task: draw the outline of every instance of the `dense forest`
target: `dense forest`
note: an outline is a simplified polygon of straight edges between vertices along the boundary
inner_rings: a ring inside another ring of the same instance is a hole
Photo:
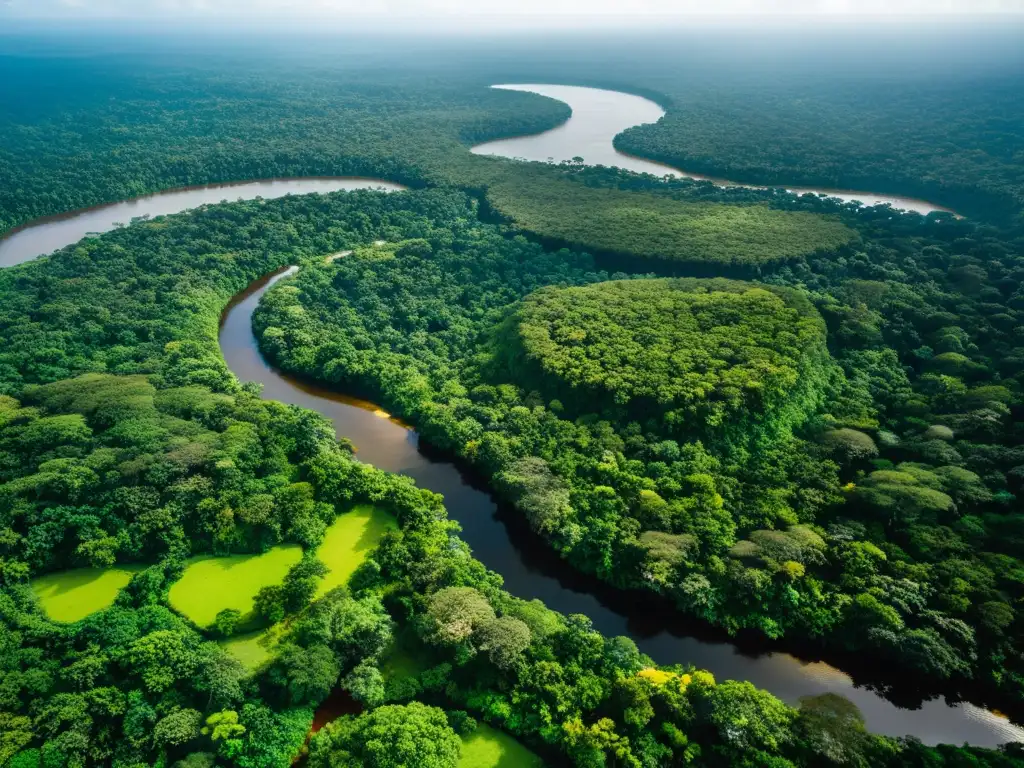
[[[511,312],[493,351],[507,375],[522,387],[568,403],[572,412],[623,408],[631,421],[655,417],[669,430],[683,435],[701,431],[711,440],[717,432],[749,432],[745,419],[754,416],[777,424],[776,434],[804,421],[820,402],[828,367],[824,323],[804,297],[796,292],[725,280],[664,279],[637,281],[611,281],[579,288],[544,289],[533,293]]]
[[[658,102],[668,113],[660,122],[627,129],[614,140],[620,150],[699,174],[752,184],[842,189],[921,198],[982,219],[1012,220],[1019,215],[1024,201],[1020,157],[1024,144],[1024,99],[1018,86],[1024,65],[1018,23],[946,24],[921,19],[909,25],[838,25],[814,30],[730,28],[712,23],[666,34],[617,31],[609,34],[560,39],[556,50],[543,39],[507,41],[501,62],[474,49],[452,57],[452,71],[472,65],[493,83],[546,83],[598,87],[635,93]]]
[[[3,644],[0,761],[18,767],[90,765],[287,766],[302,747],[316,708],[342,680],[356,709],[317,733],[308,746],[310,765],[457,765],[460,740],[482,720],[507,731],[553,762],[587,766],[960,764],[1012,766],[1024,759],[1015,752],[921,745],[867,734],[858,712],[834,695],[809,700],[797,711],[747,683],[716,680],[700,670],[652,665],[626,638],[603,638],[580,616],[561,617],[538,603],[511,598],[460,542],[439,497],[355,460],[321,416],[259,399],[253,387],[239,387],[217,353],[215,333],[220,308],[253,277],[293,261],[304,264],[302,276],[330,280],[329,270],[360,264],[367,280],[378,280],[373,265],[392,265],[483,239],[493,267],[518,251],[523,295],[560,272],[564,281],[591,283],[606,279],[584,254],[553,253],[475,220],[472,203],[460,192],[429,191],[395,195],[361,192],[234,204],[137,224],[0,273],[5,335],[18,328],[5,357],[0,415],[0,495],[4,585],[0,600],[0,640]],[[220,643],[235,630],[228,616],[201,627],[168,608],[167,594],[191,553],[260,551],[285,541],[307,551],[276,589],[261,591],[255,613],[278,628],[271,661],[248,670]],[[335,516],[359,502],[371,502],[393,513],[399,526],[358,569],[349,586],[314,600],[324,569],[312,551]],[[27,581],[51,569],[114,563],[143,566],[110,607],[69,625],[48,619]],[[396,642],[417,658],[416,670],[395,676],[386,661]],[[478,395],[522,413],[514,387],[481,387]],[[348,247],[357,253],[322,271],[323,255]],[[461,311],[448,316],[452,328],[473,331]],[[353,248],[382,238],[402,246]],[[493,283],[482,286],[481,299],[497,289]]]
[[[129,225],[0,274],[0,767],[59,768],[91,765],[274,768],[293,764],[456,768],[469,740],[496,728],[551,765],[612,766],[1024,766],[1020,745],[989,751],[871,735],[851,703],[830,694],[789,706],[761,689],[684,666],[658,667],[627,638],[602,637],[585,618],[512,597],[460,540],[440,497],[356,460],[348,443],[318,414],[266,401],[228,371],[217,344],[218,317],[230,298],[259,276],[295,263],[301,272],[267,294],[254,320],[262,351],[282,368],[371,398],[414,424],[426,441],[468,463],[568,562],[621,588],[658,593],[689,615],[727,630],[859,656],[937,692],[962,696],[1024,718],[1024,398],[1024,221],[1020,215],[1021,100],[1004,73],[973,71],[948,84],[910,74],[884,89],[821,72],[760,72],[693,53],[666,53],[665,42],[629,49],[571,42],[542,56],[492,56],[473,47],[375,56],[353,44],[336,66],[333,47],[299,56],[181,58],[159,50],[70,57],[0,52],[0,233],[42,216],[177,186],[268,177],[353,174],[389,178],[417,190],[395,195],[360,192],[221,205]],[[579,163],[525,164],[469,154],[468,144],[555,127],[569,115],[561,103],[484,86],[536,76],[623,88],[666,104],[667,119],[620,135],[623,150],[753,183],[852,186],[927,197],[971,216],[915,215],[807,196],[629,174]],[[169,597],[198,558],[272,554],[288,546],[296,555],[285,576],[257,592],[249,611],[220,610],[212,622],[194,620]],[[326,591],[331,568],[318,554],[334,524],[370,504],[391,521],[345,586]],[[39,585],[117,571],[125,582],[83,619],[58,621]],[[259,642],[262,662],[251,664],[236,649]]]
[[[937,202],[976,216],[1010,218],[1018,214],[1024,201],[1019,165],[1024,145],[1023,103],[1017,73],[975,83],[900,83],[869,91],[860,86],[825,87],[800,83],[767,91],[759,86],[719,91],[713,99],[669,91],[671,106],[663,122],[629,129],[615,139],[617,148],[694,172],[748,183],[813,186],[903,194]],[[785,142],[772,139],[784,135]]]
[[[501,82],[555,82],[615,88],[650,97],[668,109],[662,122],[628,130],[617,139],[621,149],[700,173],[764,185],[815,185],[921,197],[977,217],[1008,219],[1019,213],[1022,197],[1019,175],[1024,105],[1019,92],[1020,45],[1011,28],[964,29],[928,37],[927,30],[894,38],[867,57],[857,35],[789,38],[790,54],[782,57],[778,46],[727,33],[692,30],[681,36],[642,36],[625,45],[619,37],[566,38],[553,47],[544,40],[506,39],[500,45],[448,40],[442,44],[407,39],[400,56],[380,39],[346,39],[341,46],[327,38],[278,42],[253,53],[237,47],[184,59],[168,39],[68,38],[77,56],[40,55],[37,40],[5,37],[0,48],[0,169],[6,183],[0,193],[0,232],[33,218],[176,186],[270,176],[360,173],[411,183],[452,181],[476,188],[492,185],[495,162],[466,155],[463,145],[551,128],[568,117],[566,105],[524,93],[489,91],[486,86]],[[515,171],[512,188],[537,182],[536,171]]]
[[[110,95],[110,100],[92,108],[69,109],[22,124],[13,99],[0,109],[0,172],[11,182],[0,190],[0,232],[37,217],[136,196],[166,188],[242,179],[315,175],[366,175],[418,186],[452,184],[484,192],[494,212],[543,237],[610,252],[623,251],[655,260],[757,265],[833,248],[853,236],[841,223],[808,213],[775,210],[756,197],[739,205],[724,205],[713,197],[690,200],[624,194],[613,186],[580,188],[573,169],[511,164],[466,153],[465,144],[552,127],[569,116],[562,103],[468,85],[409,84],[407,74],[381,74],[371,83],[313,72],[298,83],[274,71],[260,77],[225,74],[210,84],[189,73],[143,69],[136,79],[122,83],[97,65],[95,96]],[[0,57],[0,71],[20,71],[22,59]],[[16,99],[19,80],[11,77],[10,96]]]
[[[703,281],[679,284],[702,292],[680,304],[663,281],[610,282],[586,254],[552,253],[490,225],[464,223],[471,212],[418,227],[417,237],[359,249],[331,264],[303,270],[295,284],[269,293],[255,316],[263,350],[286,368],[373,395],[414,424],[428,440],[469,460],[574,564],[622,586],[652,589],[673,598],[680,607],[729,629],[814,639],[839,649],[870,652],[943,687],[981,688],[1015,711],[1022,704],[1022,656],[1017,641],[1021,531],[1018,428],[1020,374],[1014,233],[942,216],[899,215],[829,204],[865,237],[834,256],[800,261],[764,275],[767,288]],[[771,329],[794,312],[786,333]],[[704,328],[699,338],[685,339],[687,328]],[[808,300],[782,288],[804,286]]]
[[[855,238],[854,232],[838,221],[808,212],[781,210],[758,198],[740,204],[726,205],[714,200],[728,199],[729,193],[714,192],[695,201],[692,195],[669,197],[662,185],[626,194],[605,178],[592,176],[592,184],[580,183],[580,169],[572,165],[533,179],[527,186],[521,172],[514,177],[495,180],[487,188],[487,201],[494,211],[521,228],[554,243],[563,243],[593,251],[626,254],[656,262],[747,269],[796,258],[817,251],[829,252]]]

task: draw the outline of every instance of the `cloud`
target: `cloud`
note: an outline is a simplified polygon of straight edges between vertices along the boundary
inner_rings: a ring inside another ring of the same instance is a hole
[[[0,15],[34,18],[161,19],[231,18],[241,23],[277,18],[287,20],[312,19],[352,20],[356,19],[415,18],[470,21],[474,19],[559,17],[575,25],[613,17],[637,19],[658,17],[765,16],[815,15],[825,17],[918,15],[932,17],[954,14],[982,15],[1003,13],[1024,14],[1024,0],[501,0],[298,0],[0,0]]]

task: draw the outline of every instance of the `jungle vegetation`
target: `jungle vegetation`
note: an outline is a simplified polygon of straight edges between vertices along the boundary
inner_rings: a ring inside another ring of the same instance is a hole
[[[667,87],[670,108],[664,121],[627,130],[615,140],[618,149],[699,173],[747,183],[810,186],[900,194],[938,202],[971,215],[1009,217],[1018,215],[1024,196],[1019,174],[1019,157],[1024,144],[1024,132],[1020,118],[1024,103],[1015,83],[1018,75],[1011,71],[987,77],[980,83],[974,78],[893,82],[868,90],[862,84],[798,80],[769,89],[750,83],[701,97]]]
[[[824,93],[815,77],[767,79],[746,90],[707,86],[639,55],[601,50],[599,67],[569,46],[540,62],[476,66],[473,52],[445,61],[290,65],[199,61],[170,67],[157,53],[132,60],[0,54],[0,233],[37,217],[175,186],[273,176],[360,174],[429,189],[392,196],[363,192],[216,206],[126,227],[0,274],[0,765],[21,768],[287,766],[301,753],[317,707],[340,685],[359,706],[310,740],[309,764],[456,766],[479,720],[510,735],[553,764],[616,766],[1022,765],[1020,746],[986,750],[872,736],[849,701],[824,695],[793,708],[744,681],[717,681],[698,669],[654,666],[628,639],[601,637],[583,616],[564,616],[509,595],[467,549],[437,496],[359,462],[320,415],[262,400],[228,372],[216,346],[217,318],[230,297],[263,273],[301,263],[300,276],[269,293],[258,319],[262,348],[288,370],[369,392],[416,424],[427,440],[468,460],[572,563],[618,585],[663,593],[683,610],[720,626],[860,653],[949,691],[977,691],[1018,717],[1024,705],[1021,416],[1024,238],[1020,217],[1018,99],[998,77],[925,90],[916,81],[869,101],[854,85]],[[552,127],[568,115],[556,102],[483,88],[534,66],[592,85],[628,85],[669,105],[669,119],[619,138],[632,152],[750,181],[847,185],[933,197],[973,217],[907,215],[780,193],[643,177],[576,165],[519,164],[467,154],[466,144]],[[230,606],[203,627],[174,610],[169,595],[193,556],[255,556],[283,545],[302,548],[302,559],[254,597],[252,622],[277,632],[274,648],[248,669],[224,649],[248,623]],[[598,379],[583,396],[562,348],[543,351],[558,376],[525,365],[522,338],[602,322],[634,355],[614,363],[631,377],[609,381],[616,346],[584,360]],[[343,585],[331,585],[321,546],[354,505],[373,505],[395,520]],[[45,586],[87,567],[113,575],[86,615],[47,616]],[[641,330],[651,297],[718,332],[716,348],[673,336],[670,322]],[[658,340],[686,345],[690,389],[667,386]],[[416,653],[409,675],[389,676],[387,656],[397,635]],[[655,281],[653,271],[753,280],[757,283]],[[637,292],[624,314],[600,316],[610,291]],[[792,337],[760,332],[787,317],[798,323]],[[739,355],[740,382],[714,375]],[[647,395],[674,420],[645,415]],[[909,98],[920,120],[897,122]],[[353,253],[326,266],[325,253]]]
[[[765,288],[728,280],[662,279],[610,281],[576,288],[541,289],[527,296],[509,315],[494,344],[495,366],[526,390],[536,390],[578,412],[624,408],[631,419],[659,418],[667,432],[683,435],[704,432],[707,440],[720,430],[743,430],[742,419],[757,414],[766,421],[779,421],[779,411],[789,410],[789,420],[779,424],[779,432],[807,418],[789,403],[802,400],[803,410],[813,410],[824,386],[819,369],[829,366],[824,322],[802,294],[776,287]]]
[[[40,114],[19,112],[24,58],[0,56],[0,80],[9,71],[11,83],[0,87],[0,173],[8,181],[0,191],[0,233],[38,217],[174,187],[257,178],[317,175],[355,175],[379,177],[416,187],[453,185],[480,191],[494,212],[543,237],[599,250],[624,251],[655,260],[755,265],[833,249],[853,236],[840,222],[806,212],[782,212],[757,199],[729,206],[708,198],[689,202],[625,194],[609,184],[600,189],[581,188],[569,172],[542,164],[521,164],[468,154],[467,144],[551,128],[570,116],[566,105],[525,94],[494,91],[475,83],[410,82],[406,70],[377,72],[369,83],[358,71],[347,73],[256,68],[258,74],[222,73],[209,81],[200,73],[143,65],[131,76],[100,61],[83,65],[96,82],[91,92],[98,103],[82,105],[83,95],[75,95],[62,110]],[[51,98],[61,100],[69,83],[77,82],[81,61],[67,61],[63,66],[77,70],[72,79],[59,61],[37,70],[29,64],[37,88],[58,88]]]
[[[591,250],[619,253],[657,261],[725,267],[749,267],[797,258],[815,251],[833,251],[853,238],[854,232],[838,221],[807,212],[778,210],[762,203],[727,205],[716,202],[679,201],[662,195],[626,194],[613,186],[568,185],[575,175],[570,172],[531,180],[526,193],[524,177],[512,183],[503,180],[488,187],[487,200],[494,209],[521,228],[550,240]]]
[[[479,719],[503,730],[557,764],[650,766],[697,762],[710,765],[915,764],[970,759],[992,767],[1016,765],[1015,752],[942,747],[872,736],[844,700],[827,697],[794,709],[745,682],[717,682],[697,669],[655,667],[627,638],[602,638],[582,615],[566,617],[508,595],[460,541],[437,496],[357,461],[320,415],[258,399],[254,387],[240,387],[217,356],[215,326],[223,303],[255,276],[297,260],[311,279],[330,280],[329,271],[360,264],[367,280],[380,280],[374,266],[391,268],[477,243],[466,263],[490,253],[477,270],[505,264],[510,251],[522,265],[505,276],[525,297],[555,273],[580,284],[606,281],[584,254],[554,253],[474,219],[474,203],[460,192],[428,191],[395,195],[361,192],[216,206],[134,225],[65,249],[54,256],[1,272],[5,333],[13,332],[4,364],[2,450],[3,591],[1,596],[3,762],[17,766],[114,764],[285,766],[300,752],[316,706],[340,683],[364,709],[321,731],[309,746],[311,763],[344,758],[363,766],[389,765],[380,745],[401,744],[410,761],[456,767],[461,741]],[[226,611],[211,627],[198,627],[169,607],[168,593],[194,554],[257,553],[282,544],[298,544],[305,554],[276,588],[262,591],[255,606],[266,622],[287,619],[274,653],[252,672],[235,660],[216,642],[238,628]],[[68,626],[48,620],[27,583],[35,575],[88,564],[144,566],[110,606]],[[329,525],[354,504],[371,503],[391,513],[398,523],[344,586],[315,599],[326,568],[315,555]],[[385,678],[385,656],[400,633],[421,657],[412,674]],[[451,303],[450,327],[472,332],[461,306],[484,313],[498,281],[481,286],[481,302]],[[367,247],[327,268],[322,255],[380,239],[403,244],[395,248]],[[498,322],[515,292],[511,290],[489,313]],[[42,312],[47,294],[61,297],[61,312]],[[518,397],[514,386],[491,387],[498,398]],[[284,285],[273,297],[295,295],[298,288]],[[47,366],[35,353],[50,348]]]
[[[1016,414],[1021,359],[1015,347],[1016,281],[1015,235],[946,216],[925,217],[830,204],[871,240],[765,274],[763,287],[727,281],[667,281],[605,273],[583,252],[554,253],[486,224],[468,224],[472,205],[447,224],[424,222],[383,248],[355,248],[352,256],[307,270],[266,297],[255,319],[263,350],[287,369],[377,396],[392,411],[412,421],[427,440],[472,462],[569,561],[622,587],[650,589],[670,597],[682,608],[725,628],[808,639],[843,650],[867,651],[941,686],[980,686],[1014,707],[1021,701],[1021,657],[1016,638],[1020,528]]]

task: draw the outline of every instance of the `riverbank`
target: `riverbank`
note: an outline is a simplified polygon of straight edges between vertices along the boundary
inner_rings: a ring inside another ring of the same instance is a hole
[[[769,648],[765,642],[746,639],[741,645],[720,631],[684,617],[663,601],[624,592],[574,570],[500,504],[480,478],[451,459],[421,442],[418,433],[397,421],[375,417],[372,404],[362,398],[353,403],[350,398],[281,372],[265,360],[252,333],[252,315],[265,292],[294,272],[289,270],[254,283],[221,319],[220,346],[229,367],[241,380],[262,383],[262,397],[318,411],[333,421],[338,435],[354,443],[360,459],[379,468],[409,476],[421,486],[443,495],[450,517],[462,525],[461,535],[482,563],[503,576],[505,588],[518,597],[541,600],[550,608],[566,614],[582,613],[592,620],[595,629],[609,636],[630,636],[642,651],[661,664],[684,663],[711,671],[717,678],[747,680],[795,706],[803,696],[837,693],[850,699],[862,710],[869,730],[889,735],[912,735],[927,743],[962,742],[990,746],[1024,738],[1024,731],[995,714],[965,702],[950,706],[938,699],[921,702],[911,694],[905,701],[919,709],[903,709],[855,680],[850,675],[814,657],[801,658]]]
[[[767,189],[771,187],[732,181],[690,171],[621,151],[615,147],[615,138],[626,129],[659,121],[666,114],[661,106],[650,100],[637,95],[595,88],[547,84],[505,84],[492,86],[497,89],[532,93],[568,104],[573,112],[568,122],[550,130],[525,136],[483,143],[472,147],[472,153],[543,162],[551,160],[557,163],[580,157],[588,164],[615,166],[640,173],[648,173],[658,176],[668,175],[710,182],[718,186],[735,186],[753,189]],[[824,195],[848,201],[858,201],[868,206],[889,204],[896,208],[926,214],[932,212],[953,212],[948,208],[920,199],[861,191],[785,185],[781,184],[790,193]]]
[[[900,709],[872,691],[857,687],[851,677],[828,665],[775,652],[759,653],[731,642],[694,637],[693,628],[660,621],[641,608],[638,615],[625,609],[636,602],[609,606],[609,593],[553,558],[544,558],[549,552],[524,539],[516,539],[515,527],[503,519],[493,497],[447,459],[421,451],[417,434],[396,421],[379,417],[373,404],[292,380],[280,374],[262,359],[251,331],[251,316],[264,292],[283,276],[278,275],[243,293],[225,314],[221,332],[222,349],[232,371],[243,380],[264,383],[263,397],[317,410],[333,420],[340,436],[353,440],[362,459],[381,468],[411,476],[422,486],[444,495],[451,516],[463,526],[463,536],[480,560],[504,577],[507,589],[521,597],[542,599],[550,608],[566,613],[582,613],[593,619],[595,628],[608,635],[631,635],[643,651],[662,663],[689,663],[712,671],[721,678],[748,680],[793,704],[802,696],[834,691],[848,697],[863,710],[869,729],[892,735],[912,735],[928,743],[966,742],[986,747],[1024,738],[1024,734],[1005,720],[972,705],[960,704],[950,707],[935,699],[916,710]],[[49,223],[38,223],[21,232],[40,236],[40,247],[21,250],[22,262],[42,252],[42,244],[51,244]],[[358,188],[370,188],[387,182],[349,179]],[[155,215],[155,208],[139,210],[138,216]],[[219,189],[237,190],[248,185],[225,185]],[[254,187],[252,197],[261,196]]]

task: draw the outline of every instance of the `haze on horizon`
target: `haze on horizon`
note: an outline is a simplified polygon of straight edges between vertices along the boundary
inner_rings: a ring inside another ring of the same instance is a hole
[[[281,23],[300,25],[311,22],[356,26],[363,22],[379,23],[383,18],[395,23],[437,23],[450,28],[495,24],[517,26],[542,25],[574,28],[615,25],[623,23],[644,24],[722,19],[734,23],[742,19],[786,22],[794,19],[839,22],[870,19],[894,21],[910,17],[917,21],[972,17],[980,20],[1008,14],[1024,18],[1024,0],[719,0],[710,4],[707,0],[518,0],[514,2],[482,2],[471,0],[378,0],[372,4],[361,0],[148,0],[144,4],[134,0],[0,0],[0,20],[72,21],[79,20],[139,22],[169,20],[187,23],[227,21],[244,24]]]

